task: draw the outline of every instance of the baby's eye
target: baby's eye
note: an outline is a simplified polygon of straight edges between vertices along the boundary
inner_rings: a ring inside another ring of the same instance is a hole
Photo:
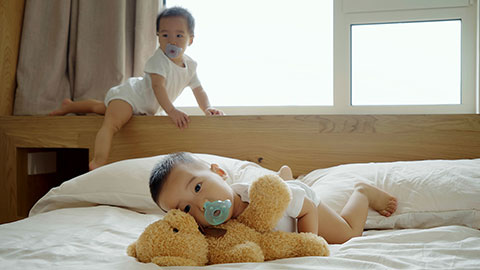
[[[195,188],[195,192],[198,193],[201,189],[201,184],[200,183],[196,185]]]
[[[189,206],[191,205],[187,205],[184,209],[184,212],[187,213],[189,212],[191,207]]]
[[[182,38],[184,36],[181,34],[177,34],[177,38]]]
[[[168,37],[168,36],[169,35],[165,34],[160,35],[165,38]]]

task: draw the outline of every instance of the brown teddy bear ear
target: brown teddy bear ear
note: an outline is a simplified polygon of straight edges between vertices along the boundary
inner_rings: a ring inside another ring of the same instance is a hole
[[[195,220],[192,216],[182,211],[177,209],[173,209],[173,210],[168,211],[164,218],[164,222],[165,220],[170,226],[178,231],[186,231],[191,232],[198,231],[198,225]]]
[[[128,246],[127,250],[127,254],[132,257],[137,257],[136,252],[136,242],[134,242]]]

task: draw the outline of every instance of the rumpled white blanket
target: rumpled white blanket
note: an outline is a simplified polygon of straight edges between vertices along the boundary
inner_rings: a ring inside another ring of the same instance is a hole
[[[112,206],[97,206],[95,207],[65,208],[44,213],[13,223],[0,225],[0,269],[27,269],[31,270],[40,269],[161,269],[157,265],[140,263],[126,254],[126,247],[135,240],[148,224],[158,219],[160,215],[142,214],[134,211]],[[465,226],[444,226],[428,229],[416,229],[365,231],[364,236],[355,238],[342,245],[331,245],[331,257],[309,257],[285,259],[261,263],[249,263],[214,265],[201,268],[212,269],[418,269],[480,269],[480,231]],[[196,269],[200,267],[174,267],[169,269]]]

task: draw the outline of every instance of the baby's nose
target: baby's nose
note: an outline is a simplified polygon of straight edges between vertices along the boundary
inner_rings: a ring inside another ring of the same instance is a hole
[[[202,200],[201,208],[202,212],[205,212],[206,206],[206,205],[209,201],[207,199],[203,199],[205,200]]]
[[[197,206],[198,208],[202,213],[205,212],[205,203],[209,201],[205,199],[202,199],[198,201],[198,205]]]

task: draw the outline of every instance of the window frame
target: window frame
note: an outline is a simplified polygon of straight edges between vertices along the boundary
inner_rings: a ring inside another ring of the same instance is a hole
[[[476,7],[477,1],[467,0],[449,0],[425,1],[405,0],[400,2],[405,6],[398,7],[400,1],[390,0],[341,0],[334,2],[334,106],[347,114],[387,113],[396,114],[435,114],[448,113],[452,114],[471,113],[478,113],[478,87],[476,83],[477,78],[476,47],[477,32],[476,27]],[[447,105],[401,105],[351,106],[351,96],[351,26],[361,24],[432,21],[454,20],[459,18],[462,22],[461,59],[461,104]]]
[[[386,0],[334,0],[333,7],[334,17],[333,28],[333,106],[220,106],[212,104],[229,115],[304,114],[448,114],[479,113],[479,57],[477,53],[479,46],[479,36],[478,23],[479,13],[478,0]],[[445,105],[399,105],[351,106],[351,25],[362,24],[454,20],[459,18],[462,22],[461,59],[461,104]],[[204,114],[196,107],[181,107],[182,110],[189,114]]]

